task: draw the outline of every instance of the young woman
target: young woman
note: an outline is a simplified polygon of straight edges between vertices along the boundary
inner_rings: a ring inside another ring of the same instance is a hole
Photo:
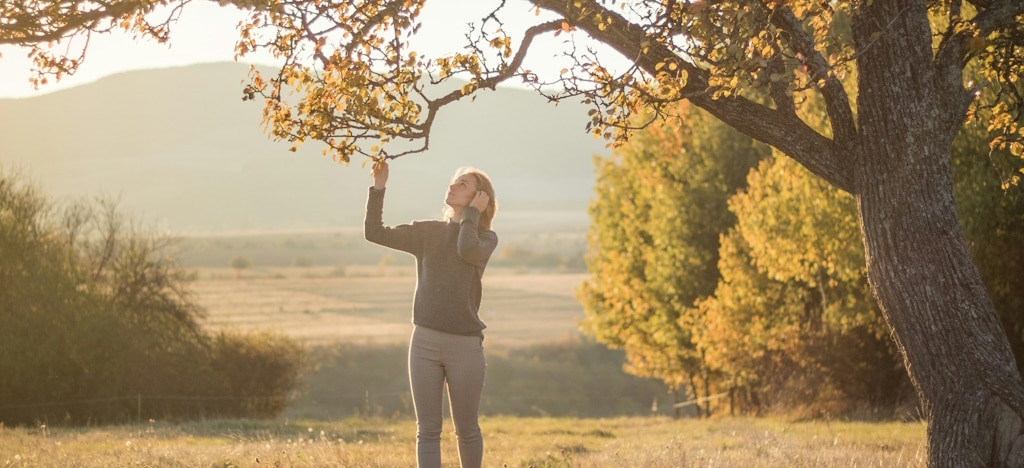
[[[369,190],[364,229],[365,240],[412,254],[416,258],[417,280],[413,308],[413,329],[409,351],[409,375],[417,423],[417,463],[420,468],[441,467],[440,438],[442,427],[443,388],[447,386],[462,468],[478,467],[482,464],[483,442],[478,422],[479,407],[486,368],[482,344],[484,324],[477,316],[481,299],[481,280],[486,264],[497,244],[497,234],[489,228],[497,208],[492,183],[483,172],[470,168],[459,169],[450,184],[445,199],[445,220],[421,221],[390,227],[384,226],[382,219],[384,197],[389,168],[386,162],[379,162],[373,168],[374,185]]]

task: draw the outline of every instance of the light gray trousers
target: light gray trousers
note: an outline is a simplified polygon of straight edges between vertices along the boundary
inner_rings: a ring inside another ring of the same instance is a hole
[[[482,434],[478,423],[479,409],[486,367],[481,337],[449,334],[421,326],[414,326],[409,349],[409,374],[415,412],[417,420],[417,463],[420,468],[439,468],[441,464],[440,442],[443,414],[443,389],[447,386],[452,419],[455,430],[461,466],[465,468],[478,468],[482,465],[483,445]]]

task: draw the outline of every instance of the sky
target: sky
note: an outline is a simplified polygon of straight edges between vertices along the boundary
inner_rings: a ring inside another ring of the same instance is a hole
[[[56,83],[52,81],[35,91],[29,82],[31,63],[26,56],[28,50],[8,46],[0,48],[0,97],[30,97],[94,81],[108,75],[131,70],[167,67],[209,62],[233,61],[233,48],[237,33],[235,26],[244,16],[235,7],[222,7],[212,2],[191,3],[183,11],[179,22],[172,28],[171,44],[159,44],[154,41],[136,41],[126,34],[96,34],[91,40],[85,61],[74,76],[66,77]]]
[[[96,34],[91,40],[85,60],[76,74],[55,83],[51,81],[36,91],[29,82],[31,63],[26,56],[27,50],[8,46],[0,47],[0,98],[32,97],[91,82],[108,75],[131,70],[179,66],[200,63],[233,61],[238,22],[244,18],[244,14],[232,6],[221,6],[211,1],[193,1],[184,9],[179,20],[172,28],[170,44],[159,44],[154,41],[136,41],[124,34]],[[467,23],[486,14],[495,2],[491,1],[466,2],[428,3],[421,16],[423,27],[417,37],[424,44],[423,48],[437,52],[449,52],[462,47]],[[523,24],[538,22],[527,2],[509,2],[508,11],[511,21]],[[265,55],[245,56],[240,62],[247,64],[273,64],[273,58]],[[532,53],[529,58],[536,66],[530,68],[540,69],[543,65],[535,62],[550,60],[553,53]]]

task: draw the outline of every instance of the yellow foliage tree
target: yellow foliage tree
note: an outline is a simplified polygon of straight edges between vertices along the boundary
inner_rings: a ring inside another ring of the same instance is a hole
[[[595,160],[598,176],[595,199],[591,202],[590,253],[587,262],[591,276],[580,288],[579,296],[586,313],[584,329],[603,343],[626,351],[630,373],[662,380],[673,389],[686,388],[692,398],[708,397],[712,376],[693,340],[693,329],[703,324],[694,303],[712,293],[717,282],[718,236],[736,221],[725,205],[729,197],[743,186],[747,172],[769,153],[768,149],[683,102],[677,111],[684,119],[656,123],[637,133],[631,141],[616,150],[611,158]]]
[[[739,219],[735,228],[723,237],[719,268],[722,276],[714,295],[699,305],[706,322],[694,338],[714,369],[722,373],[736,405],[758,412],[777,408],[802,417],[840,416],[869,405],[895,404],[902,373],[879,312],[870,298],[861,244],[857,240],[854,199],[815,178],[789,158],[776,157],[763,161],[748,179],[748,189],[730,199],[729,206]]]

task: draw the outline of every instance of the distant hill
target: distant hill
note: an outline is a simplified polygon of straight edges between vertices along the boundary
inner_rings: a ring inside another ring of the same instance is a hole
[[[275,230],[357,226],[361,222],[366,190],[372,180],[359,159],[346,168],[321,155],[318,143],[308,143],[296,153],[288,152],[289,143],[271,141],[260,131],[261,104],[240,100],[249,67],[232,62],[122,73],[85,85],[32,98],[0,99],[0,168],[25,172],[53,197],[119,196],[124,207],[147,224],[156,224],[173,232]],[[608,153],[602,142],[585,134],[586,108],[566,102],[555,106],[530,91],[503,88],[441,110],[427,153],[403,157],[393,163],[385,221],[391,223],[438,216],[448,181],[457,166],[472,165],[486,170],[494,179],[501,207],[497,225],[563,221],[584,222],[594,180],[591,155]]]

